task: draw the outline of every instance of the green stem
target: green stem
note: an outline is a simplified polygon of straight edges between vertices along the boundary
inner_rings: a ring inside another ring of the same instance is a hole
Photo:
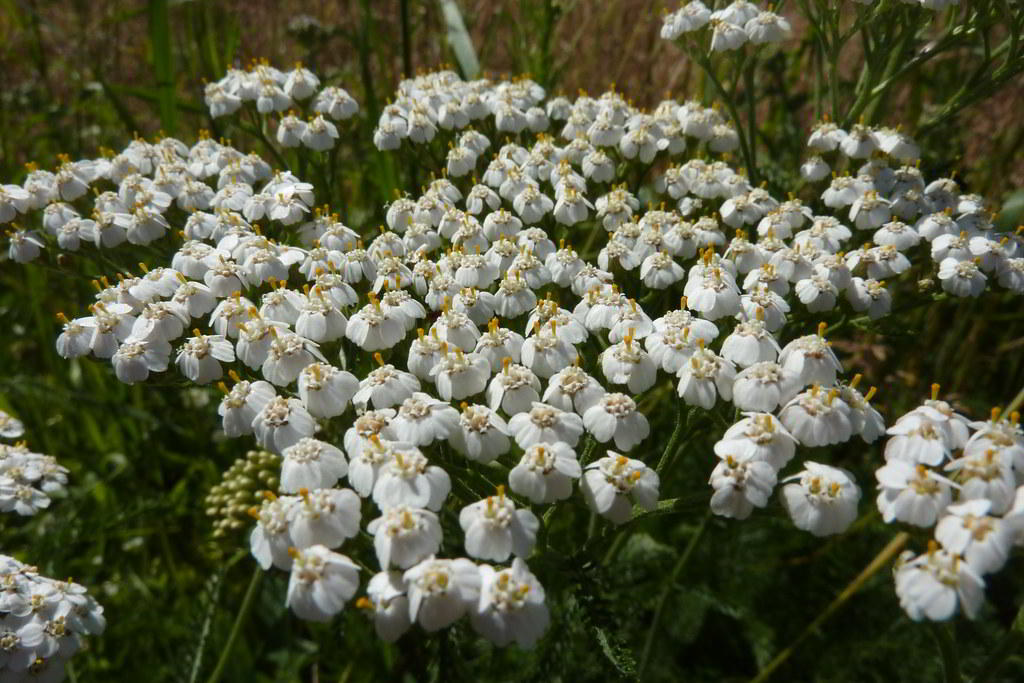
[[[1024,403],[1024,387],[1023,387],[1014,398],[1006,409],[1002,413],[1002,417],[1008,417]]]
[[[961,679],[959,659],[954,640],[948,626],[944,624],[933,623],[929,625],[933,635],[937,642],[942,657],[944,674],[946,683],[960,683]]]
[[[987,683],[991,681],[1005,660],[1012,654],[1018,652],[1024,644],[1024,606],[1018,612],[1014,621],[986,660],[981,670],[974,679],[974,683]]]
[[[675,426],[669,441],[655,469],[656,473],[661,476],[666,466],[673,457],[684,430],[684,426],[686,421],[687,406],[680,398],[677,402],[677,414]]]
[[[694,52],[690,56],[704,71],[727,107],[738,135],[741,152],[746,166],[749,179],[752,184],[757,184],[758,180],[757,171],[749,149],[746,130],[741,119],[734,100],[714,72],[713,66],[707,56]]]
[[[709,508],[681,554],[670,574],[657,604],[645,641],[640,663],[637,672],[637,681],[643,681],[645,673],[650,662],[654,640],[664,608],[675,586],[676,581],[687,564],[704,533],[712,514]]]
[[[906,544],[910,538],[909,533],[901,532],[890,541],[875,557],[799,635],[791,644],[782,651],[752,679],[750,683],[764,683],[793,653],[808,637],[814,633],[836,612],[857,593],[866,582],[886,565]]]
[[[242,627],[255,601],[264,572],[260,566],[256,565],[243,600],[215,668],[206,683],[217,683],[223,675],[230,661],[233,648],[241,633]]]

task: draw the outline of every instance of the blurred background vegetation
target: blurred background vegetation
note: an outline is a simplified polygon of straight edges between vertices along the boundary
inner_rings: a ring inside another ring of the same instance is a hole
[[[688,421],[684,456],[663,482],[663,494],[677,503],[638,524],[628,542],[616,544],[602,531],[590,540],[561,537],[575,573],[534,570],[564,602],[554,606],[554,625],[537,652],[501,651],[455,632],[429,638],[414,632],[392,647],[381,644],[355,609],[324,628],[293,619],[283,606],[285,577],[278,572],[253,585],[245,537],[215,546],[202,499],[249,443],[217,440],[216,397],[171,379],[130,388],[117,382],[105,363],[61,361],[54,352],[58,310],[78,316],[90,299],[89,277],[109,273],[109,266],[72,253],[27,268],[0,261],[0,316],[7,334],[0,355],[0,405],[25,420],[31,447],[56,456],[72,470],[71,493],[36,520],[1,518],[3,549],[55,576],[74,576],[107,607],[108,631],[73,660],[72,681],[204,681],[215,671],[247,589],[255,590],[255,607],[218,672],[226,681],[345,680],[599,680],[635,678],[640,667],[650,680],[746,680],[789,644],[895,533],[868,513],[850,534],[824,542],[794,531],[776,503],[744,524],[705,518],[712,443],[724,428],[709,415]],[[382,206],[409,175],[392,157],[378,154],[369,143],[378,112],[401,78],[448,63],[465,72],[474,57],[485,74],[529,74],[553,93],[600,92],[613,85],[640,106],[653,106],[664,97],[701,97],[708,84],[675,46],[659,38],[661,12],[677,5],[655,1],[453,0],[237,1],[0,0],[0,179],[18,183],[28,161],[50,168],[59,152],[78,158],[121,149],[132,136],[174,135],[191,144],[202,127],[221,134],[202,102],[202,83],[260,57],[281,68],[299,60],[354,95],[363,109],[338,164],[338,193],[353,228],[373,229]],[[847,366],[881,388],[877,404],[890,421],[922,400],[931,381],[943,384],[943,395],[975,418],[1010,400],[1024,384],[1024,313],[1017,298],[993,293],[978,301],[943,303],[894,315],[872,332],[847,328],[839,345]],[[869,113],[869,123],[903,124],[923,145],[927,178],[955,171],[966,189],[990,198],[1010,228],[1020,220],[1024,172],[1021,64],[970,97],[970,106],[948,109],[990,56],[966,45],[893,82]],[[936,680],[942,675],[932,631],[906,620],[884,570],[779,669],[778,680],[863,681]],[[755,84],[773,189],[792,187],[807,131],[814,118],[812,32],[794,16],[790,60],[767,58]],[[953,624],[965,672],[978,671],[1023,602],[1020,556],[991,581],[983,620]],[[873,475],[880,449],[855,442],[825,454],[802,455],[853,469],[864,490],[863,513],[873,510]],[[863,56],[853,43],[837,67],[839,93],[852,91]],[[674,410],[650,411],[659,451],[672,428]],[[561,529],[585,527],[581,502],[560,511]],[[1017,656],[1001,670],[995,680],[1021,680],[1024,660]],[[694,535],[703,535],[678,577],[674,571]],[[989,26],[995,45],[1014,27]],[[468,33],[451,28],[457,14]]]

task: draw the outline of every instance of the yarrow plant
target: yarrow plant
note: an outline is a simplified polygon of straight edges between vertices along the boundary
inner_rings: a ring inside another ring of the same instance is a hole
[[[13,683],[24,681],[58,681],[64,677],[66,663],[82,646],[84,636],[102,634],[106,625],[103,609],[83,586],[70,580],[62,581],[43,576],[36,567],[4,554],[0,559],[0,677]],[[68,481],[66,468],[59,465],[55,458],[30,451],[24,441],[11,445],[0,442],[0,511],[29,517],[50,506],[51,497],[63,494]],[[0,411],[0,437],[10,440],[25,434],[21,421],[4,411]]]
[[[364,612],[380,638],[391,643],[415,626],[430,634],[463,620],[494,645],[533,648],[551,624],[552,531],[566,508],[587,509],[591,536],[599,523],[616,533],[673,505],[689,485],[723,518],[745,521],[776,499],[799,532],[819,537],[841,535],[875,506],[886,523],[933,530],[929,549],[902,556],[895,571],[895,595],[912,620],[978,615],[988,575],[1000,570],[1024,532],[1024,437],[1013,409],[974,423],[938,396],[890,423],[876,408],[856,361],[835,344],[847,326],[867,327],[905,307],[991,292],[1024,293],[1024,234],[996,231],[989,205],[950,177],[925,178],[916,142],[898,129],[821,120],[808,133],[801,198],[757,181],[755,141],[735,114],[699,102],[665,99],[650,111],[636,107],[619,91],[551,97],[531,78],[467,80],[446,69],[403,80],[375,123],[373,145],[415,167],[433,158],[432,176],[418,193],[397,192],[380,225],[349,225],[322,199],[330,194],[331,151],[360,107],[348,94],[300,65],[288,71],[259,62],[205,86],[209,114],[258,132],[269,157],[205,135],[190,145],[174,138],[136,139],[117,155],[38,169],[0,195],[0,219],[11,224],[7,254],[23,264],[56,250],[111,254],[124,243],[147,246],[164,259],[99,277],[89,309],[60,319],[59,356],[107,361],[118,380],[133,385],[176,373],[192,384],[216,386],[222,435],[260,447],[231,467],[206,501],[218,536],[230,542],[244,532],[252,557],[263,570],[288,574],[284,603],[300,619],[325,623],[343,612]],[[793,30],[785,17],[741,1],[713,10],[694,0],[665,17],[662,35],[701,55],[780,44]],[[63,483],[59,469],[11,446],[0,464],[0,508],[29,514],[48,504],[47,487]],[[883,439],[875,482],[860,481],[831,457],[832,448],[858,438],[867,448]],[[706,454],[685,447],[687,426],[707,412],[720,435]],[[680,458],[706,459],[705,482],[669,479]],[[666,411],[677,424],[666,446],[651,429]],[[17,421],[2,416],[2,434],[19,437]],[[16,637],[37,648],[35,631]]]

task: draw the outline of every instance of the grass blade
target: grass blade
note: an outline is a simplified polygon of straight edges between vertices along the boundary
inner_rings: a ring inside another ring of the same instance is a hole
[[[447,31],[447,38],[463,76],[469,79],[476,78],[480,71],[480,65],[470,37],[468,33],[460,10],[455,0],[439,0]]]
[[[148,5],[149,27],[149,40],[158,96],[158,110],[162,128],[167,135],[174,135],[176,128],[176,109],[173,70],[173,57],[171,44],[169,6],[168,0],[150,0]]]

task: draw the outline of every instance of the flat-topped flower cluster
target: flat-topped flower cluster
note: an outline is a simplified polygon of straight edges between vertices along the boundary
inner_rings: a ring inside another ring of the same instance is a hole
[[[360,592],[360,575],[374,560],[378,568],[355,603],[371,614],[380,637],[393,641],[414,623],[433,632],[467,615],[478,633],[500,645],[533,646],[549,623],[544,590],[528,566],[548,517],[577,490],[591,511],[619,525],[658,505],[663,475],[676,454],[650,455],[650,406],[673,389],[685,410],[719,410],[731,403],[743,416],[715,443],[710,505],[715,514],[741,519],[767,504],[781,476],[780,499],[797,527],[819,536],[844,532],[857,516],[861,491],[849,471],[807,460],[785,472],[801,447],[828,447],[859,437],[870,444],[888,431],[856,375],[847,381],[827,324],[799,328],[838,308],[871,320],[890,313],[893,295],[920,297],[921,281],[936,275],[951,296],[977,296],[993,284],[1024,292],[1024,238],[996,232],[982,198],[962,194],[954,179],[927,180],[911,161],[918,153],[912,140],[897,131],[819,125],[808,143],[854,173],[835,176],[813,202],[778,198],[717,155],[736,149],[737,134],[716,109],[667,99],[648,113],[617,93],[550,98],[531,80],[467,82],[444,70],[403,81],[379,120],[373,140],[381,151],[449,143],[445,169],[417,196],[403,195],[387,206],[381,228],[356,230],[314,199],[323,189],[221,141],[135,140],[115,158],[62,163],[53,174],[35,169],[23,185],[0,188],[1,215],[38,213],[40,226],[13,230],[9,254],[21,262],[38,256],[41,246],[113,248],[122,241],[146,245],[181,230],[164,264],[101,280],[89,315],[65,320],[56,348],[66,359],[88,355],[109,361],[120,381],[138,383],[173,366],[191,382],[220,386],[222,429],[228,437],[248,436],[281,459],[277,484],[252,511],[251,552],[261,566],[290,572],[287,602],[302,619],[329,620]],[[988,446],[954,461],[964,479],[958,508],[942,479],[928,520],[907,492],[934,488],[927,470],[969,442],[966,427],[953,439],[949,406],[928,406],[891,427],[878,504],[888,519],[920,524],[1008,511],[1024,462],[1000,456],[1000,486],[976,484]],[[259,64],[207,88],[211,114],[282,112],[319,89],[318,78],[300,67],[286,74]],[[892,445],[928,424],[949,437],[940,457],[918,462],[912,448]],[[975,429],[974,444],[998,433],[1010,449],[1022,447],[1017,423],[1006,418]],[[323,154],[286,115],[277,119],[277,142]],[[978,554],[943,531],[939,538],[953,563]],[[641,205],[639,179],[655,168],[658,205]],[[912,617],[921,601],[906,596],[914,577],[897,584]],[[913,560],[900,571],[933,574],[931,560]],[[929,618],[947,618],[951,611],[924,610]]]
[[[105,628],[103,609],[88,593],[85,587],[70,580],[60,581],[41,575],[36,567],[24,563],[11,556],[0,554],[0,679],[14,683],[25,681],[58,681],[63,679],[66,661],[80,649],[83,636],[101,634]],[[13,445],[0,443],[0,512],[15,512],[20,516],[30,516],[50,506],[52,495],[62,492],[67,484],[67,469],[57,464],[56,458],[29,451],[24,441]],[[0,409],[0,438],[15,439],[25,435],[23,422]]]

